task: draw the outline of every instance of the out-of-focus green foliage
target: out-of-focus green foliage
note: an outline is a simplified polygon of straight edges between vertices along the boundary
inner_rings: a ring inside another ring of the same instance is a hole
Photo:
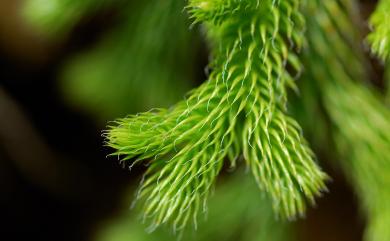
[[[352,83],[343,83],[343,85],[336,86],[329,88],[326,94],[328,110],[335,123],[335,141],[341,157],[345,160],[341,164],[344,168],[345,173],[351,180],[356,188],[356,192],[362,201],[362,207],[367,212],[368,225],[366,236],[366,241],[387,241],[390,237],[390,231],[388,227],[390,223],[390,179],[390,111],[367,89]]]
[[[282,221],[276,221],[272,208],[271,203],[260,194],[254,181],[250,179],[248,175],[241,171],[233,176],[223,180],[216,190],[215,194],[210,197],[208,211],[205,217],[199,220],[197,231],[187,229],[182,235],[181,240],[206,241],[229,241],[233,240],[248,241],[291,241],[296,240],[293,230],[292,231],[293,224]],[[174,240],[178,237],[175,237],[165,229],[159,229],[152,233],[144,232],[145,226],[141,225],[139,220],[129,214],[129,213],[124,216],[107,225],[105,229],[96,235],[96,241],[149,241]]]
[[[308,27],[308,49],[305,54],[307,70],[303,79],[304,83],[316,88],[320,103],[324,108],[326,114],[331,122],[330,129],[339,159],[339,164],[349,178],[362,202],[362,207],[367,216],[368,225],[365,241],[384,241],[390,239],[390,230],[386,227],[390,225],[390,135],[390,110],[385,107],[373,90],[363,84],[366,78],[364,71],[365,67],[360,54],[359,38],[356,33],[350,18],[351,14],[348,10],[353,9],[354,2],[350,0],[326,1],[319,1],[309,0],[306,5],[306,11],[311,14],[315,13],[313,18],[307,17]],[[314,126],[313,132],[318,131]],[[337,22],[332,20],[337,18]],[[320,114],[316,118],[321,118]]]
[[[82,18],[87,14],[91,14],[105,7],[123,2],[123,0],[26,0],[26,4],[24,6],[23,13],[31,24],[37,27],[43,32],[53,37],[60,36],[68,31]]]
[[[386,91],[387,89],[386,96],[386,103],[389,107],[390,105],[390,65],[388,66],[387,67],[385,71],[385,77]]]
[[[102,116],[112,118],[147,109],[155,105],[166,107],[183,98],[185,93],[194,81],[194,73],[196,58],[196,51],[200,45],[195,30],[190,31],[186,15],[182,10],[184,6],[184,2],[176,0],[161,1],[157,0],[152,0],[129,5],[122,13],[121,24],[113,32],[100,42],[97,47],[89,52],[77,56],[66,65],[64,71],[63,84],[66,94],[75,105],[83,104],[89,109]]]
[[[91,50],[77,55],[70,59],[64,67],[62,77],[62,86],[66,99],[78,108],[82,107],[92,113],[105,120],[148,109],[156,105],[166,107],[183,98],[185,93],[193,83],[197,57],[196,52],[199,48],[199,39],[195,30],[190,30],[188,18],[183,10],[185,2],[177,0],[160,1],[159,0],[128,2],[122,0],[114,1],[101,0],[97,1],[83,0],[56,0],[43,5],[42,0],[28,0],[26,8],[27,18],[43,30],[54,33],[59,32],[67,32],[82,16],[91,11],[98,11],[110,4],[114,7],[119,8],[118,25],[111,31]]]

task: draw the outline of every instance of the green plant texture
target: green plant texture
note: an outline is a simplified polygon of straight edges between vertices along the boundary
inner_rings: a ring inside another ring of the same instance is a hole
[[[116,149],[115,155],[124,156],[123,161],[131,160],[132,165],[146,159],[152,159],[137,198],[144,200],[144,216],[152,219],[152,226],[156,227],[162,223],[172,222],[175,230],[181,230],[191,219],[195,224],[199,212],[203,209],[211,188],[224,163],[224,159],[228,157],[231,166],[235,166],[238,156],[242,154],[260,188],[272,197],[274,210],[282,217],[293,218],[297,215],[303,215],[307,201],[314,204],[314,197],[319,195],[325,188],[324,182],[327,177],[318,167],[296,121],[286,115],[286,87],[295,88],[293,75],[285,69],[289,66],[295,74],[301,71],[301,65],[292,47],[299,49],[303,41],[303,17],[299,12],[299,1],[263,1],[252,6],[250,1],[215,1],[191,1],[189,8],[195,21],[204,22],[207,27],[208,36],[213,44],[213,53],[214,59],[211,65],[212,71],[207,82],[190,93],[186,101],[180,102],[170,109],[160,109],[118,120],[107,132],[108,145]],[[219,7],[228,11],[228,16],[222,12],[217,18],[210,18],[208,13],[220,12]]]
[[[290,241],[297,240],[296,235],[293,229],[294,225],[286,221],[279,220],[275,220],[270,201],[260,194],[254,180],[253,180],[241,170],[237,170],[234,174],[223,178],[215,191],[214,195],[210,197],[207,214],[207,218],[199,219],[199,224],[196,230],[185,232],[182,235],[181,240],[197,241],[228,241],[232,240],[251,241],[263,240],[272,241]],[[164,229],[159,229],[152,233],[148,233],[144,231],[144,227],[130,212],[126,212],[121,218],[110,221],[108,225],[97,234],[97,241],[147,241],[174,240],[176,236]],[[237,225],[237,220],[241,221]]]

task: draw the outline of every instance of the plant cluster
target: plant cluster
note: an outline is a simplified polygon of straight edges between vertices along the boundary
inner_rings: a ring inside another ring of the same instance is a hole
[[[211,50],[208,79],[198,87],[189,92],[185,99],[166,109],[157,109],[119,119],[111,123],[105,134],[107,145],[115,149],[114,154],[130,167],[141,162],[148,165],[136,197],[142,204],[143,219],[150,223],[150,231],[163,224],[170,224],[175,231],[184,230],[191,222],[196,228],[199,214],[207,211],[207,201],[221,171],[226,164],[233,168],[243,163],[251,173],[259,189],[271,201],[275,216],[290,220],[303,215],[307,207],[326,190],[326,182],[330,178],[320,168],[314,153],[303,135],[303,131],[313,147],[325,149],[329,156],[337,160],[332,164],[340,167],[355,189],[367,218],[366,241],[384,241],[390,239],[390,169],[390,111],[382,95],[370,82],[370,63],[364,50],[364,42],[387,66],[390,55],[390,0],[381,0],[369,21],[372,31],[365,39],[359,27],[362,23],[357,0],[189,0],[186,6],[179,0],[153,0],[137,14],[128,16],[126,27],[137,23],[137,27],[119,29],[108,45],[104,45],[104,55],[91,55],[92,61],[80,61],[75,64],[76,68],[88,62],[102,70],[74,72],[82,81],[95,73],[96,91],[91,95],[111,96],[103,92],[110,86],[123,86],[117,90],[121,95],[106,100],[121,112],[131,104],[125,100],[130,90],[146,95],[151,86],[158,86],[153,93],[164,92],[159,83],[169,89],[176,88],[176,84],[190,72],[195,49],[189,43],[193,37],[176,24],[184,22],[182,13],[183,7],[194,25],[200,25]],[[29,0],[27,11],[30,18],[44,26],[61,11],[75,13],[71,15],[64,14],[55,29],[66,29],[77,20],[83,11],[94,9],[90,0],[56,0],[57,5],[50,10],[37,8],[41,0]],[[110,82],[110,74],[116,71],[118,65],[122,66],[119,77]],[[300,95],[292,101],[287,101],[290,90]],[[87,93],[91,82],[85,82],[83,94]],[[178,29],[178,34],[168,34],[172,28]],[[110,1],[100,0],[103,7]],[[181,63],[188,68],[176,67]]]

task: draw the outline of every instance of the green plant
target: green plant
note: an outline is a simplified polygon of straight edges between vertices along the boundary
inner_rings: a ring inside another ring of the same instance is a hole
[[[222,179],[208,203],[207,218],[200,219],[196,230],[188,230],[182,234],[181,240],[196,241],[228,241],[232,240],[251,241],[261,240],[274,241],[297,240],[294,230],[294,225],[284,220],[275,220],[270,200],[261,195],[255,182],[242,170],[237,170],[235,173]],[[145,227],[134,215],[132,212],[121,213],[121,217],[113,220],[109,220],[97,234],[97,241],[149,241],[174,240],[175,238],[172,233],[165,229],[159,229],[154,232],[150,233],[144,231]],[[128,207],[128,200],[125,200],[125,206]],[[236,220],[240,220],[239,224]]]
[[[212,60],[209,66],[210,72],[207,81],[189,93],[186,99],[167,109],[157,109],[123,118],[111,123],[105,134],[107,145],[115,149],[114,154],[131,167],[146,161],[148,167],[135,198],[142,202],[143,218],[149,222],[151,231],[163,224],[170,224],[174,231],[184,230],[190,222],[196,227],[199,214],[206,210],[209,195],[225,163],[234,168],[243,162],[251,172],[260,190],[267,194],[278,217],[291,219],[304,214],[308,203],[313,204],[316,197],[326,190],[325,183],[328,177],[318,166],[315,157],[303,135],[301,125],[312,145],[325,150],[335,160],[332,164],[341,168],[355,190],[367,219],[366,241],[389,241],[390,234],[387,228],[390,222],[390,111],[383,98],[370,83],[369,62],[362,46],[364,39],[358,26],[362,21],[357,10],[357,0],[189,0],[186,8],[194,25],[200,23],[210,45]],[[151,3],[145,11],[133,18],[129,17],[128,26],[137,21],[136,36],[128,52],[144,60],[139,66],[128,71],[129,76],[139,76],[137,90],[157,84],[162,68],[167,72],[160,78],[168,90],[193,69],[176,69],[175,59],[193,58],[193,52],[183,52],[177,55],[161,55],[158,62],[148,62],[155,51],[165,52],[173,39],[179,43],[189,42],[191,38],[184,32],[174,38],[161,32],[162,39],[154,47],[146,44],[139,50],[138,45],[149,39],[148,35],[159,31],[156,25],[162,20],[157,16],[165,16],[161,29],[167,29],[181,19],[177,14],[182,6],[178,0],[170,0],[172,8]],[[390,55],[389,0],[381,0],[370,21],[374,31],[366,38],[373,52],[386,64]],[[105,94],[105,74],[96,71],[98,91],[90,93],[90,99],[98,93],[107,97],[104,103],[116,99],[108,110],[131,105],[124,101],[127,91],[117,89],[119,96]],[[119,58],[116,54],[103,61],[105,55],[90,55],[93,61],[85,60],[75,64],[75,69],[87,62],[106,70]],[[116,38],[103,48],[109,54],[126,31],[120,28]],[[289,89],[300,95],[292,101],[287,101]],[[142,83],[142,74],[150,74],[151,78]],[[119,78],[118,83],[130,83],[128,78]],[[184,44],[178,49],[185,51],[192,48]],[[88,79],[76,71],[72,76]],[[138,66],[129,59],[125,63]],[[185,66],[192,66],[191,61],[186,61]],[[119,47],[118,53],[123,54],[123,48]],[[165,58],[169,60],[167,65],[162,63]],[[300,124],[292,118],[293,113]],[[90,76],[89,71],[80,71]],[[225,196],[223,202],[232,197]],[[140,97],[148,91],[141,91]],[[231,207],[238,212],[245,211]],[[83,88],[89,90],[87,83]],[[129,84],[124,90],[131,89]],[[120,75],[127,75],[125,70]]]
[[[290,67],[295,73],[300,71],[301,65],[291,45],[299,50],[303,41],[303,16],[299,13],[299,1],[264,1],[260,2],[248,1],[190,1],[189,10],[196,22],[204,22],[207,28],[208,36],[213,45],[214,60],[211,65],[212,71],[207,82],[191,92],[187,100],[177,104],[172,109],[154,111],[118,120],[107,133],[108,144],[117,150],[114,154],[125,156],[123,161],[136,158],[132,165],[144,159],[152,159],[138,197],[145,200],[144,217],[151,217],[153,227],[172,220],[175,230],[183,228],[191,218],[196,223],[198,213],[206,201],[211,187],[222,167],[224,158],[229,156],[230,166],[235,166],[237,157],[242,153],[260,188],[272,196],[275,211],[284,217],[293,218],[298,214],[303,215],[305,208],[305,198],[313,204],[315,196],[325,189],[324,182],[326,176],[318,167],[297,123],[286,115],[287,86],[295,88],[292,74],[285,68]]]
[[[186,15],[180,11],[184,6],[184,2],[175,0],[163,1],[153,0],[139,3],[123,4],[118,17],[121,21],[114,29],[91,50],[73,57],[64,67],[62,84],[64,92],[74,105],[81,103],[88,110],[104,119],[109,119],[124,115],[130,112],[142,111],[150,108],[157,104],[166,107],[181,99],[185,91],[189,90],[194,78],[197,45],[200,45],[195,31],[188,31],[188,23]],[[172,90],[172,85],[175,85],[175,90]],[[145,21],[136,21],[143,18]]]

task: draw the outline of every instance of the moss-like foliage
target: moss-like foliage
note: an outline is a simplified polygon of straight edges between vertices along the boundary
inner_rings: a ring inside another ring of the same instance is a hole
[[[325,189],[324,181],[327,177],[318,167],[297,123],[285,113],[286,95],[286,87],[295,87],[293,75],[301,71],[301,65],[292,48],[299,49],[303,43],[302,32],[304,25],[303,18],[299,11],[299,1],[261,1],[257,4],[246,5],[246,1],[209,1],[190,1],[189,7],[193,17],[198,21],[206,24],[208,35],[213,44],[213,60],[208,81],[190,93],[187,99],[168,110],[156,110],[118,120],[107,132],[108,145],[116,149],[114,155],[118,155],[134,164],[149,158],[150,165],[139,190],[138,198],[143,200],[145,218],[150,218],[153,228],[164,223],[172,223],[175,230],[182,229],[191,220],[196,223],[198,213],[203,210],[210,191],[223,165],[225,158],[229,158],[233,167],[242,153],[247,164],[261,189],[272,197],[274,210],[281,216],[291,218],[304,213],[307,201],[314,204],[314,197],[319,195]],[[225,13],[221,13],[217,21],[211,17],[219,8],[230,9]],[[217,4],[228,4],[226,8]]]

